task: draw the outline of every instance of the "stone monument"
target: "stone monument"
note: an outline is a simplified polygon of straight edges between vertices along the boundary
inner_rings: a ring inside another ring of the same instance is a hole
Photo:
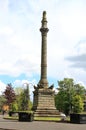
[[[41,74],[39,84],[38,82],[37,86],[34,86],[34,90],[33,95],[34,93],[33,103],[34,117],[54,117],[58,116],[59,112],[57,111],[55,107],[54,95],[55,91],[54,93],[53,88],[55,86],[51,85],[50,88],[48,83],[47,76],[47,34],[49,30],[47,27],[47,24],[46,11],[43,12],[43,17],[41,22],[42,24],[42,25],[40,29],[41,34],[42,38],[41,51]]]

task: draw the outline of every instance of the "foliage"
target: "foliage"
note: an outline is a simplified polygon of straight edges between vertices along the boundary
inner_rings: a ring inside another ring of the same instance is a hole
[[[75,84],[73,79],[69,78],[65,78],[61,81],[58,81],[59,88],[57,89],[59,90],[56,96],[55,95],[55,100],[56,108],[61,111],[65,113],[66,115],[70,113],[71,111],[72,113],[74,109],[71,109],[74,107],[73,104],[74,106],[73,102],[75,95],[79,95],[82,99],[83,101],[84,99],[84,90],[85,90],[83,86],[79,84]],[[78,107],[81,107],[79,105],[81,104],[78,104]]]
[[[1,111],[3,106],[6,102],[6,100],[2,94],[0,97],[0,111]]]
[[[19,108],[20,112],[22,110],[23,111],[29,109],[27,108],[28,106],[28,100],[26,96],[26,90],[25,90],[20,94],[19,101],[20,99]]]
[[[73,112],[76,113],[81,113],[83,110],[83,104],[84,106],[83,100],[80,95],[75,95],[73,98],[72,102],[73,108]]]
[[[6,100],[6,102],[11,108],[11,104],[15,101],[16,97],[15,92],[11,84],[12,83],[8,84],[7,84],[6,88],[3,94]]]
[[[12,110],[15,111],[20,111],[31,110],[32,106],[32,104],[29,97],[29,88],[24,89],[20,87],[18,88],[16,88],[15,93],[16,91],[17,96],[16,94],[16,99],[14,103],[12,105]]]
[[[21,87],[16,87],[15,90],[16,95],[20,95],[21,93],[21,91],[22,93],[24,89]]]
[[[16,100],[12,103],[11,108],[12,111],[18,111],[18,108],[17,97]]]

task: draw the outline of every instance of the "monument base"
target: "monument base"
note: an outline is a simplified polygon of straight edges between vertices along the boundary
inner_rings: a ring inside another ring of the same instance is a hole
[[[55,109],[37,109],[34,113],[34,117],[56,117],[60,116],[59,112]]]
[[[46,88],[41,88],[39,89],[35,89],[34,93],[33,91],[34,95],[33,107],[34,113],[34,117],[55,117],[60,116],[60,115],[58,111],[59,110],[56,110],[54,98],[54,93],[55,93],[52,89]]]

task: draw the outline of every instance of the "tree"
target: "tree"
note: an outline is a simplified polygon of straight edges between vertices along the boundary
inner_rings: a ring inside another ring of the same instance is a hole
[[[79,95],[75,95],[73,98],[72,102],[73,108],[73,112],[75,113],[79,113],[83,111],[85,109],[83,107],[84,105],[82,97]]]
[[[69,78],[65,78],[61,81],[58,81],[58,86],[59,86],[58,90],[59,90],[58,94],[55,96],[55,100],[56,108],[60,110],[61,111],[62,111],[66,114],[70,114],[68,113],[73,112],[74,109],[71,108],[75,107],[72,105],[74,105],[72,101],[74,100],[75,95],[79,94],[78,95],[82,98],[83,101],[84,97],[84,90],[85,90],[83,86],[79,84],[75,84],[73,79]]]
[[[8,84],[7,85],[5,91],[4,90],[3,94],[6,100],[6,102],[9,106],[11,109],[11,104],[15,101],[16,97],[15,92],[11,84],[12,83]]]
[[[3,106],[6,102],[6,100],[2,94],[0,97],[0,111],[2,111]]]
[[[32,107],[32,102],[30,100],[29,94],[29,90],[28,83],[26,87],[27,88],[18,87],[15,89],[16,95],[16,100],[12,105],[13,110],[18,111],[23,111],[30,110]]]
[[[23,90],[20,95],[19,98],[20,103],[19,104],[19,109],[23,111],[28,110],[29,110],[29,101],[30,103],[29,94],[27,88]]]
[[[20,96],[23,91],[23,88],[21,87],[17,87],[13,90],[15,91],[16,99],[11,105],[11,110],[14,111],[19,111],[20,109],[19,110],[20,102]]]
[[[72,96],[74,92],[73,87],[74,83],[73,79],[64,78],[64,80],[60,81],[58,81],[59,91],[55,98],[55,102],[57,105],[56,104],[57,109],[58,109],[66,114],[70,114],[69,113],[71,110],[71,102]]]
[[[80,84],[75,84],[74,86],[76,94],[80,95],[84,100],[85,97],[85,87]]]
[[[16,87],[15,89],[15,93],[16,95],[20,95],[21,93],[22,91],[23,93],[23,88],[21,87]]]

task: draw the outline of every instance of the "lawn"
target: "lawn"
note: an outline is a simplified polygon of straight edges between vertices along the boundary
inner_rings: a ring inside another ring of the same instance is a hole
[[[61,121],[61,117],[34,117],[34,120],[37,121]]]
[[[58,121],[56,122],[64,121],[60,118],[62,117],[34,117],[34,121]],[[5,117],[5,114],[3,118],[5,119],[14,120],[18,120],[18,116],[12,116],[6,115]],[[66,117],[65,121],[70,121],[70,117]]]

